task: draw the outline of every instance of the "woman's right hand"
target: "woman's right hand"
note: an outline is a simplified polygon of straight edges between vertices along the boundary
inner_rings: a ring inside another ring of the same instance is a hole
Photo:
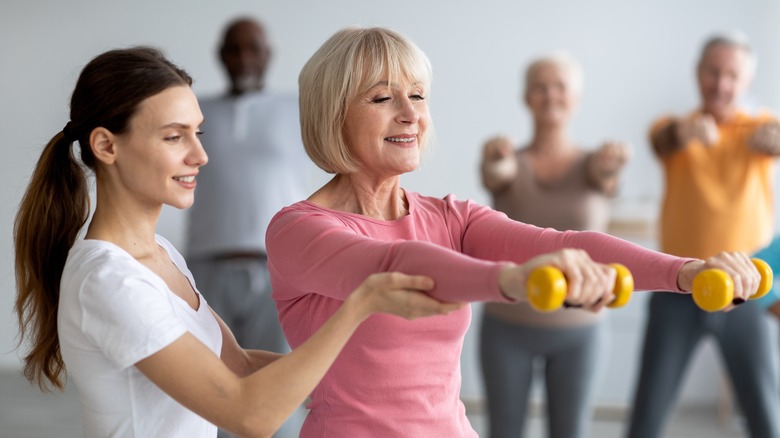
[[[566,279],[568,286],[566,300],[568,304],[579,306],[587,310],[598,311],[615,299],[613,292],[616,276],[615,268],[593,261],[585,251],[578,249],[564,249],[555,252],[534,257],[521,265],[509,265],[501,271],[499,278],[499,284],[504,294],[518,301],[526,301],[526,283],[529,275],[534,269],[544,266],[554,266],[562,271]]]
[[[409,275],[397,272],[371,274],[350,296],[347,301],[353,300],[360,304],[361,309],[365,312],[365,317],[377,313],[387,313],[402,317],[409,320],[430,316],[446,314],[464,307],[465,303],[443,303],[428,296],[425,292],[433,289],[434,285],[433,279],[425,276]]]

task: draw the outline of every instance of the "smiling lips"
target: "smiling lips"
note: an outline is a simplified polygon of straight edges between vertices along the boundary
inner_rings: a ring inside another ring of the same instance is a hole
[[[414,135],[410,135],[412,136],[394,137],[386,137],[385,140],[393,143],[400,144],[407,144],[412,143],[416,141],[416,136]]]

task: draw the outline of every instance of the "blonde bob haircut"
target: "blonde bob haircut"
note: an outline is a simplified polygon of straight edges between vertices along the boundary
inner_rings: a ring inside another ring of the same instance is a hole
[[[317,166],[329,173],[345,174],[355,172],[360,164],[350,151],[345,141],[343,130],[348,105],[379,82],[398,83],[402,81],[412,84],[422,84],[427,95],[429,91],[432,73],[429,59],[413,42],[396,32],[382,27],[369,28],[349,27],[339,31],[328,39],[312,56],[304,66],[299,76],[299,92],[301,135],[306,152]],[[425,147],[426,138],[420,140],[421,149]]]

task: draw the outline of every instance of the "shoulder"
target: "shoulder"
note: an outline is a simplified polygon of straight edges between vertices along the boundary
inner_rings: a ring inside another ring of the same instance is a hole
[[[273,216],[269,225],[269,236],[272,228],[277,230],[281,227],[293,225],[300,225],[305,223],[332,222],[339,222],[339,217],[345,213],[321,207],[309,201],[304,200],[295,203],[283,208]]]
[[[414,214],[421,215],[433,213],[437,213],[446,216],[468,217],[477,212],[491,209],[472,200],[459,200],[455,194],[448,194],[441,198],[421,195],[414,192],[406,192],[410,205],[410,209]]]
[[[126,289],[131,285],[142,283],[154,288],[160,288],[156,277],[146,268],[134,259],[122,249],[108,242],[93,240],[83,240],[75,243],[69,254],[63,273],[61,289],[66,290],[78,290],[80,295],[89,295],[106,296],[107,292],[115,292]]]

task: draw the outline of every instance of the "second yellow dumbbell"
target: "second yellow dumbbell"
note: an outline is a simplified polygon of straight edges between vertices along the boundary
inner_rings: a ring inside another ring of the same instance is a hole
[[[732,279],[725,271],[718,269],[708,269],[701,272],[694,278],[692,294],[694,302],[703,310],[710,312],[720,311],[734,302],[734,284]],[[758,270],[761,276],[761,281],[757,290],[750,298],[751,300],[761,298],[771,290],[773,282],[773,274],[772,270],[767,263],[760,259],[753,258],[752,261]]]
[[[527,279],[526,290],[529,303],[535,310],[542,312],[549,312],[554,311],[564,306],[568,288],[567,282],[564,275],[558,268],[550,266],[543,266],[533,270]],[[609,265],[617,270],[617,274],[613,292],[616,298],[607,306],[613,308],[621,307],[628,303],[634,288],[633,278],[630,272],[624,265],[614,263]]]

